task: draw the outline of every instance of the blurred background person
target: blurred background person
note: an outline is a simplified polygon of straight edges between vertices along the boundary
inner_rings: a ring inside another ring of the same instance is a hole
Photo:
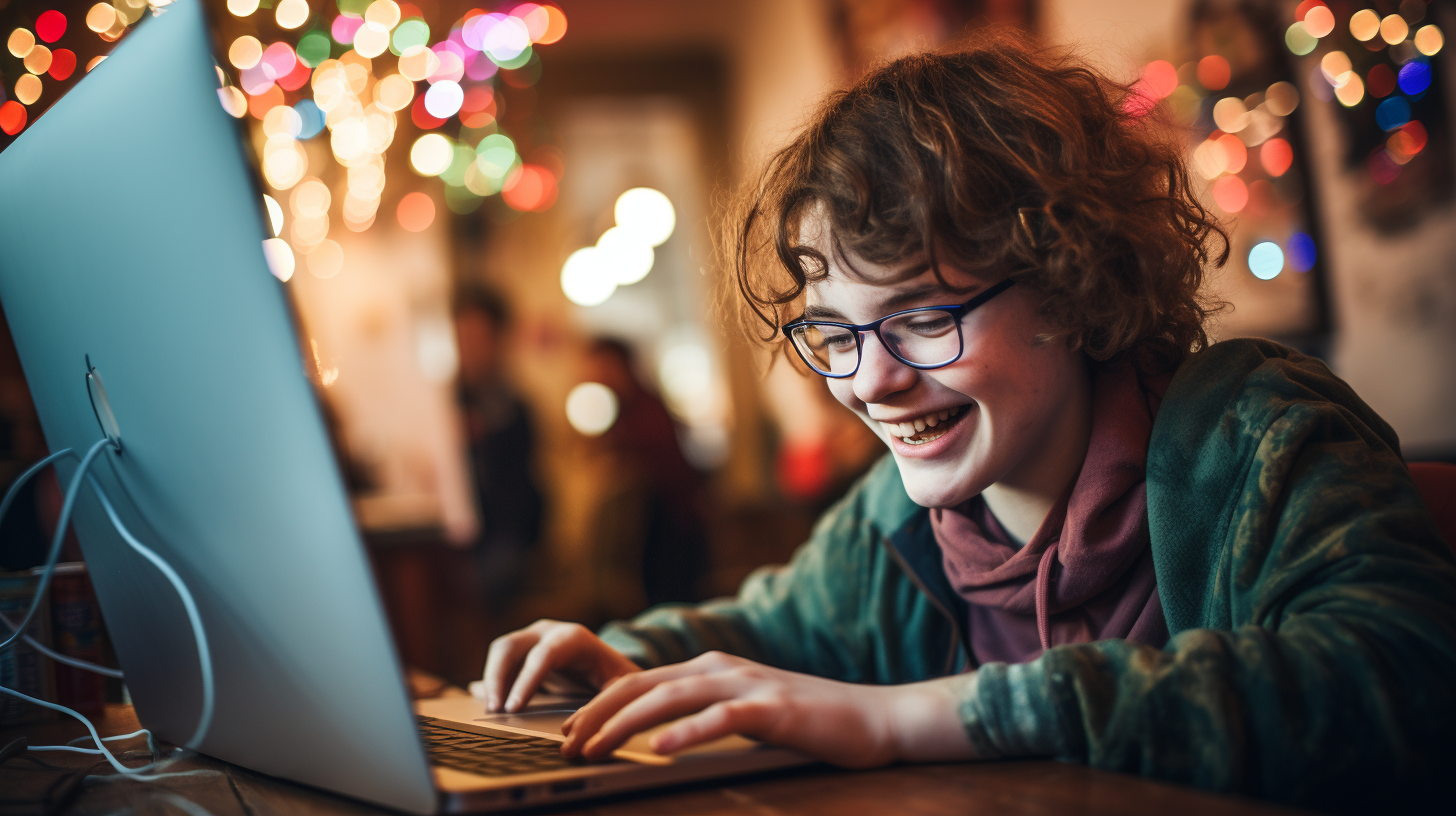
[[[481,580],[482,602],[497,616],[511,607],[524,587],[531,558],[540,540],[545,505],[534,472],[535,433],[529,411],[504,372],[504,347],[510,329],[510,310],[497,292],[477,285],[461,288],[454,305],[454,325],[459,354],[458,393],[480,521],[478,537],[474,546]]]
[[[604,612],[611,618],[621,611],[659,603],[701,600],[709,565],[706,514],[707,498],[703,476],[687,461],[679,444],[679,429],[663,401],[639,380],[632,348],[620,340],[603,338],[593,341],[586,361],[588,378],[609,387],[618,399],[618,417],[600,438],[610,455],[614,486],[602,504],[595,527],[596,576]]]

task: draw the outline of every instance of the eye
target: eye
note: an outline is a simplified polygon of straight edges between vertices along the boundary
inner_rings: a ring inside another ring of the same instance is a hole
[[[941,335],[954,329],[955,323],[954,317],[949,312],[926,312],[908,315],[904,325],[906,329],[916,335],[926,337],[932,337]]]
[[[836,352],[852,350],[855,348],[856,344],[853,334],[847,332],[837,331],[835,332],[826,332],[823,336],[823,343],[826,348]]]

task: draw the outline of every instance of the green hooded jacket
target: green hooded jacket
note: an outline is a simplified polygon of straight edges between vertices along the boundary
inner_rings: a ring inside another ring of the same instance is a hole
[[[1028,664],[982,664],[959,709],[968,735],[982,757],[1051,757],[1223,791],[1334,810],[1386,810],[1401,802],[1456,801],[1456,791],[1438,791],[1435,782],[1456,758],[1456,564],[1408,474],[1393,430],[1320,362],[1270,341],[1234,339],[1195,354],[1177,370],[1154,421],[1146,469],[1149,527],[1159,595],[1171,638],[1162,650],[1117,639],[1053,647]],[[719,650],[787,669],[853,682],[888,684],[926,680],[976,667],[965,637],[966,608],[947,581],[927,510],[911,502],[888,455],[827,513],[788,565],[761,569],[746,580],[737,596],[693,606],[665,605],[604,629],[603,639],[645,667]]]

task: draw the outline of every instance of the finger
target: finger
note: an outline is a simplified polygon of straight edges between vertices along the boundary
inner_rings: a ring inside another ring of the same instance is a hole
[[[570,733],[562,749],[562,754],[569,757],[576,756],[584,740],[591,737],[617,711],[637,697],[660,683],[703,672],[705,666],[688,661],[621,676],[569,718]]]
[[[499,712],[502,708],[507,687],[515,677],[522,661],[540,638],[537,634],[528,630],[522,630],[498,638],[490,646],[483,676],[487,711]]]
[[[666,754],[735,734],[758,736],[768,727],[765,718],[767,710],[763,704],[757,701],[734,699],[713,704],[697,714],[687,717],[656,735],[650,740],[650,747],[659,754]]]
[[[595,692],[604,690],[623,675],[641,672],[641,667],[627,657],[593,636],[593,639],[601,648],[593,650],[595,660],[588,676]]]
[[[592,760],[605,756],[635,734],[655,726],[702,710],[712,705],[752,691],[752,684],[739,676],[718,673],[685,677],[661,683],[631,701],[604,723],[595,735],[580,733],[578,740],[586,739],[581,748],[581,755]]]
[[[569,663],[578,649],[572,644],[574,631],[562,628],[553,630],[543,635],[527,654],[505,703],[505,711],[516,712],[533,696],[548,673]]]
[[[642,672],[633,665],[632,670],[625,671],[599,684],[597,693],[594,697],[598,697],[624,677],[632,674]],[[583,709],[587,707],[591,701],[587,703],[567,717],[563,722],[561,728],[563,735],[569,735]]]
[[[563,734],[581,734],[578,740],[568,739],[563,745],[563,754],[569,757],[575,755],[583,741],[591,736],[617,711],[629,702],[659,683],[693,675],[725,670],[746,663],[741,659],[718,652],[709,652],[684,662],[642,671],[638,670],[629,671],[608,682],[601,692],[568,719],[569,731],[563,730]]]

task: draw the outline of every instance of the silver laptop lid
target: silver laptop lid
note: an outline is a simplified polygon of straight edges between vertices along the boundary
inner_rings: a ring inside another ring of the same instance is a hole
[[[250,768],[414,812],[434,811],[437,801],[386,624],[311,386],[307,381],[285,293],[263,260],[260,194],[240,146],[238,124],[222,110],[203,11],[198,0],[181,0],[141,26],[0,156],[0,296],[50,448],[83,450],[102,436],[85,380],[87,355],[103,376],[125,447],[106,453],[94,470],[131,531],[173,565],[198,601],[216,676],[216,714],[196,749]],[[161,738],[180,743],[192,736],[202,707],[197,653],[182,605],[165,579],[120,540],[87,490],[75,526],[139,718]]]

